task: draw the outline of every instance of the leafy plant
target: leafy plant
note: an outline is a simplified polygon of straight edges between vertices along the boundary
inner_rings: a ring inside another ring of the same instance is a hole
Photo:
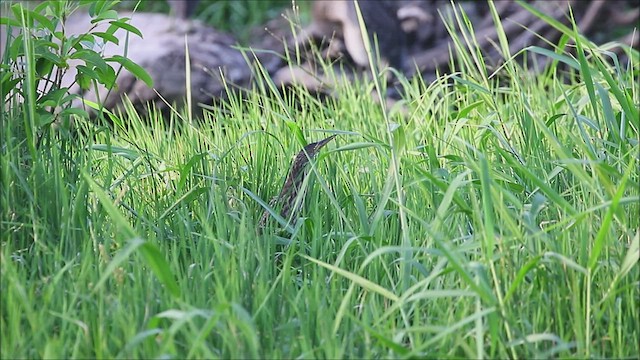
[[[76,83],[83,92],[100,84],[111,90],[116,84],[116,78],[122,66],[151,86],[153,81],[142,68],[123,56],[102,57],[100,50],[107,43],[117,44],[121,40],[113,35],[116,30],[121,29],[136,36],[142,36],[139,30],[128,23],[129,18],[121,18],[113,8],[119,1],[64,1],[44,1],[31,10],[19,2],[10,6],[11,17],[0,17],[0,24],[7,27],[6,38],[7,45],[3,53],[1,85],[3,101],[13,104],[10,108],[25,114],[25,130],[30,148],[34,148],[39,135],[43,134],[45,129],[52,126],[68,131],[75,117],[87,118],[89,114],[71,104],[82,95],[69,92]],[[87,33],[70,35],[65,33],[65,22],[70,15],[80,8],[87,8],[93,25]],[[65,82],[65,73],[75,66],[77,73],[72,83]],[[96,31],[97,26],[107,21],[110,25],[106,31]]]

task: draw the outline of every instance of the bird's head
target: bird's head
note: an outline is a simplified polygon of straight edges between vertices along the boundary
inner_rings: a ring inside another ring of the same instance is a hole
[[[306,167],[310,160],[314,158],[322,148],[334,138],[337,136],[335,134],[320,141],[306,145],[303,150],[298,153],[293,161],[292,172],[299,171]]]

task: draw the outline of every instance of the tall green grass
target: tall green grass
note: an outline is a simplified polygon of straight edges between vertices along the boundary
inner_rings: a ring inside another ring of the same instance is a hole
[[[528,49],[554,60],[542,75],[534,75],[512,60],[493,74],[480,59],[465,14],[457,12],[455,25],[467,32],[454,38],[454,51],[460,59],[452,72],[427,85],[418,79],[404,82],[405,99],[386,110],[369,95],[384,84],[366,81],[337,85],[335,98],[320,102],[300,88],[281,96],[267,79],[244,97],[233,96],[194,125],[176,114],[164,119],[153,111],[143,119],[131,109],[113,116],[111,127],[78,119],[74,136],[66,137],[53,128],[37,132],[28,125],[28,105],[13,99],[2,116],[1,324],[2,357],[98,358],[291,358],[398,357],[453,358],[638,357],[638,328],[640,226],[638,112],[640,101],[638,51],[625,48],[629,61],[622,64],[607,47],[597,47],[568,27],[561,29],[576,51]],[[279,192],[290,161],[303,145],[300,132],[310,143],[331,133],[342,134],[314,162],[303,216],[287,233],[274,224],[259,235],[255,227],[264,209],[257,199],[267,201]],[[502,33],[499,45],[509,60],[507,38]],[[37,148],[29,149],[25,139],[38,137]],[[569,84],[559,68],[569,72]]]

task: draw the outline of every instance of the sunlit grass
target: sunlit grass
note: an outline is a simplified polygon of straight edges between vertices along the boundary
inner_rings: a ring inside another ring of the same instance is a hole
[[[335,88],[336,97],[323,103],[298,88],[290,95],[276,95],[267,80],[253,92],[232,99],[194,123],[153,113],[143,120],[129,108],[112,127],[78,121],[78,133],[70,139],[44,129],[34,157],[26,147],[22,104],[12,103],[2,121],[1,357],[200,358],[488,357],[493,358],[596,357],[625,358],[638,357],[638,276],[639,231],[638,52],[626,50],[631,60],[616,67],[602,61],[609,55],[580,38],[576,57],[547,54],[559,61],[537,77],[511,61],[495,76],[470,57],[475,47],[458,37],[455,50],[461,57],[456,70],[428,85],[416,80],[406,84],[404,100],[386,113],[371,95],[374,83],[360,82]],[[310,143],[333,133],[340,134],[314,162],[304,211],[290,234],[274,225],[259,235],[255,227],[264,210],[255,197],[267,202],[279,192],[291,160],[303,145],[297,131]],[[558,74],[559,65],[574,73],[568,85]]]

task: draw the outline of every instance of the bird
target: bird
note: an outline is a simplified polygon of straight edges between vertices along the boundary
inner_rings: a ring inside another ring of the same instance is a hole
[[[304,191],[301,193],[303,183],[308,173],[308,164],[318,153],[323,147],[337,136],[333,135],[322,140],[306,145],[295,157],[291,164],[288,175],[278,196],[272,199],[269,204],[271,208],[280,208],[280,216],[285,219],[288,219],[294,215],[300,210],[301,200],[305,195]],[[269,216],[269,211],[265,209],[259,222],[259,232],[266,227]]]

